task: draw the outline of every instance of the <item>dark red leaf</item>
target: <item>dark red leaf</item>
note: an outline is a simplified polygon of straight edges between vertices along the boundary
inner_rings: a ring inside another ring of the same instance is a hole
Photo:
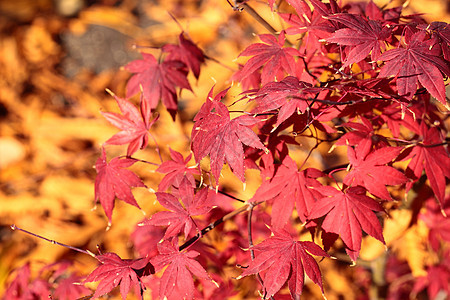
[[[275,126],[276,128],[283,122],[296,112],[299,114],[305,112],[309,105],[313,100],[315,95],[322,91],[322,88],[314,88],[311,84],[300,81],[295,77],[289,76],[278,82],[271,82],[262,87],[260,90],[254,93],[248,93],[251,97],[258,104],[256,108],[251,111],[256,114],[267,112],[279,109]]]
[[[442,208],[444,202],[446,185],[445,177],[450,178],[450,160],[449,155],[443,145],[439,146],[444,140],[436,127],[428,127],[425,122],[422,121],[419,128],[423,141],[412,148],[413,149],[407,158],[412,158],[405,172],[406,175],[414,181],[407,183],[406,190],[409,191],[412,187],[414,182],[419,179],[424,169],[429,181],[431,187]],[[438,145],[436,146],[428,147],[431,145]]]
[[[196,46],[189,38],[186,38],[183,32],[179,36],[179,45],[167,44],[162,47],[162,51],[169,52],[169,56],[165,60],[176,60],[181,61],[187,65],[197,79],[199,78],[200,70],[200,65],[205,62],[205,57],[203,51]]]
[[[169,60],[159,63],[154,56],[150,54],[142,53],[143,60],[135,60],[126,65],[125,69],[136,74],[131,77],[127,84],[127,99],[143,90],[145,104],[150,110],[154,110],[157,106],[160,99],[170,113],[174,117],[177,107],[177,98],[176,87],[192,90],[186,76],[188,72],[184,63],[177,60]]]

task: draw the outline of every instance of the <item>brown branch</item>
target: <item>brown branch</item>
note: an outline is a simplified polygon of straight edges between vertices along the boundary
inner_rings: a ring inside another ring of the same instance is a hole
[[[249,204],[245,204],[245,205],[229,213],[221,218],[210,224],[204,228],[198,233],[193,237],[180,246],[179,251],[181,251],[187,248],[193,244],[207,233],[219,225],[239,214],[247,210],[249,206]]]

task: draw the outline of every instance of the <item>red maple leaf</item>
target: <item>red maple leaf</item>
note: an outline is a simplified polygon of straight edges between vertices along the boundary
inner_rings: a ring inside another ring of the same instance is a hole
[[[357,63],[366,58],[370,52],[372,61],[376,61],[381,54],[381,50],[385,50],[385,45],[384,41],[391,36],[391,29],[386,26],[382,27],[381,22],[372,20],[365,20],[362,16],[348,13],[341,13],[327,16],[327,19],[336,21],[348,27],[337,30],[327,39],[328,42],[337,43],[340,45],[348,46],[349,48],[343,67],[346,67],[354,63]]]
[[[158,245],[159,255],[151,259],[151,263],[155,266],[155,270],[158,271],[167,266],[160,280],[160,299],[167,299],[171,300],[186,299],[188,300],[193,299],[194,293],[194,284],[192,274],[194,274],[198,279],[211,280],[204,268],[194,259],[199,253],[195,251],[180,252],[177,245],[175,245],[175,239],[171,242],[166,240],[159,244]]]
[[[364,187],[372,194],[382,199],[387,200],[392,199],[385,185],[396,185],[404,183],[408,181],[407,177],[403,173],[392,167],[385,165],[391,162],[400,154],[401,148],[397,147],[385,147],[372,151],[366,157],[361,153],[357,152],[351,147],[347,147],[347,152],[351,168],[351,169],[344,179],[344,183],[349,186],[355,186],[359,185]]]
[[[208,189],[206,188],[200,190],[194,195],[194,189],[188,179],[184,177],[180,184],[179,193],[184,208],[175,196],[167,193],[157,192],[156,195],[160,204],[171,211],[164,211],[156,213],[149,220],[144,222],[144,224],[162,226],[169,226],[166,231],[164,238],[165,239],[175,236],[184,228],[184,235],[186,239],[189,235],[192,228],[196,227],[198,232],[199,230],[191,216],[203,215],[210,211],[212,207],[211,198],[208,197]]]
[[[25,299],[43,299],[47,298],[51,294],[50,291],[51,286],[49,282],[40,278],[31,279],[31,274],[30,263],[28,262],[16,271],[16,276],[5,291],[3,300],[4,299],[20,300]]]
[[[361,187],[350,187],[343,191],[338,190],[330,186],[322,186],[319,191],[325,196],[316,202],[310,213],[308,219],[313,220],[325,216],[324,220],[321,226],[324,231],[328,233],[334,233],[340,236],[346,247],[347,252],[353,261],[355,261],[361,248],[362,230],[373,237],[385,244],[380,223],[377,217],[373,211],[381,211],[383,210],[380,204],[366,195],[365,189]]]
[[[247,93],[257,102],[257,107],[251,111],[256,114],[271,111],[279,108],[279,110],[275,127],[277,127],[294,113],[303,113],[309,106],[308,101],[312,102],[314,96],[324,90],[321,88],[314,88],[311,84],[300,81],[297,77],[289,76],[278,82],[271,82],[262,87],[259,91]]]
[[[71,275],[58,281],[58,285],[53,293],[53,297],[56,299],[78,299],[91,293],[90,289],[89,289],[78,283],[82,282],[82,277],[75,274],[71,274]]]
[[[101,263],[93,272],[88,275],[84,282],[91,282],[100,281],[100,282],[92,298],[95,299],[109,292],[116,286],[120,285],[120,292],[123,300],[125,300],[131,288],[133,287],[136,295],[142,295],[143,292],[140,277],[144,275],[154,274],[153,266],[149,262],[149,258],[129,259],[121,259],[116,253],[105,253],[94,257]]]
[[[266,149],[257,136],[250,128],[260,120],[248,115],[243,115],[231,120],[229,112],[227,108],[220,100],[225,95],[226,90],[216,95],[214,99],[212,97],[212,88],[207,99],[194,119],[195,123],[192,132],[192,148],[196,161],[200,162],[203,157],[209,155],[211,162],[211,171],[217,182],[225,160],[229,164],[234,174],[243,182],[245,181],[244,174],[244,152],[242,144],[259,149]]]
[[[399,95],[404,96],[411,100],[417,90],[417,83],[420,82],[428,91],[432,96],[438,99],[441,103],[446,104],[445,89],[443,78],[441,72],[450,77],[450,68],[446,62],[440,57],[441,50],[436,39],[429,39],[426,31],[419,31],[413,34],[405,34],[405,38],[406,48],[401,47],[384,52],[378,59],[386,62],[379,73],[379,77],[397,76],[397,86]]]
[[[301,295],[304,284],[304,273],[306,272],[309,278],[323,290],[321,274],[318,264],[311,254],[318,256],[330,257],[329,255],[313,242],[305,241],[295,241],[287,231],[283,230],[273,230],[274,236],[251,248],[259,253],[244,271],[237,279],[253,274],[255,274],[266,270],[264,278],[265,299],[272,296],[280,290],[287,280],[292,299],[296,299]]]
[[[264,201],[274,199],[272,210],[272,214],[271,223],[274,228],[283,228],[291,215],[295,204],[301,221],[305,222],[308,215],[318,198],[323,197],[315,189],[311,189],[310,186],[317,187],[321,185],[315,178],[321,177],[322,173],[315,169],[307,169],[299,172],[296,163],[287,155],[277,170],[272,179],[264,181],[249,201],[254,202]]]
[[[202,50],[197,47],[191,40],[186,38],[183,32],[179,36],[179,45],[167,44],[162,47],[162,51],[169,52],[169,54],[166,60],[177,60],[181,61],[187,65],[197,79],[199,78],[200,70],[200,66],[205,60],[205,56]]]
[[[156,59],[152,54],[142,53],[143,60],[135,60],[126,65],[125,69],[136,74],[131,77],[127,84],[127,98],[129,98],[142,90],[146,107],[153,111],[157,106],[160,99],[170,113],[174,117],[177,110],[177,98],[176,87],[192,90],[186,76],[188,72],[184,63],[178,60],[166,60],[160,63]]]
[[[416,294],[425,288],[427,288],[428,299],[438,299],[440,294],[445,295],[450,295],[450,264],[448,258],[450,254],[447,249],[447,262],[428,267],[426,276],[422,276],[417,278],[412,291],[414,295],[418,295]]]
[[[139,177],[129,170],[125,169],[133,165],[136,161],[135,159],[114,157],[109,163],[106,160],[106,154],[104,148],[102,148],[102,153],[95,165],[96,170],[98,174],[95,181],[95,200],[100,202],[111,225],[112,211],[114,207],[114,202],[116,197],[120,200],[140,208],[131,191],[131,187],[146,187]]]
[[[407,158],[412,158],[405,172],[406,176],[414,180],[406,184],[406,191],[409,191],[412,187],[414,182],[419,179],[424,169],[429,181],[431,187],[437,199],[442,207],[443,207],[445,195],[446,183],[445,177],[450,178],[450,162],[449,155],[443,145],[439,146],[443,141],[443,138],[436,127],[428,127],[425,122],[422,121],[419,128],[419,131],[423,139],[422,142],[415,145]],[[432,145],[437,145],[435,146],[429,147]]]
[[[105,142],[105,144],[118,145],[129,144],[127,151],[127,156],[130,156],[140,149],[144,149],[148,145],[149,128],[156,122],[157,118],[150,122],[149,114],[146,114],[143,106],[144,102],[141,96],[140,111],[131,103],[125,99],[120,98],[115,95],[113,95],[118,104],[121,111],[122,115],[116,113],[102,112],[103,116],[113,125],[122,130],[113,136]]]
[[[441,47],[443,55],[445,60],[449,61],[450,59],[450,24],[449,24],[445,22],[433,22],[430,24],[421,24],[417,27],[424,30],[427,30],[431,32],[433,38],[437,39],[437,44]]]
[[[192,186],[195,186],[195,180],[193,175],[199,175],[200,173],[199,168],[189,167],[187,165],[191,158],[192,154],[189,154],[185,160],[180,153],[169,148],[170,152],[171,160],[166,161],[161,164],[156,171],[162,173],[166,174],[160,182],[158,187],[158,191],[162,192],[167,190],[168,188],[173,187],[178,188],[183,178],[187,178],[191,182]]]
[[[374,134],[374,127],[371,122],[367,119],[361,116],[360,118],[363,123],[348,122],[341,125],[343,126],[347,126],[356,130],[345,133],[335,144],[337,146],[341,145],[356,146],[359,155],[365,157],[372,149],[372,145],[374,145],[378,148],[385,147],[389,145],[386,138],[380,135]]]
[[[446,200],[443,207],[440,207],[436,202],[433,196],[426,200],[426,211],[419,214],[419,218],[426,224],[429,230],[428,237],[429,243],[433,250],[437,252],[439,251],[443,241],[450,242],[450,218],[447,216],[450,216],[450,194]]]
[[[259,35],[259,38],[265,43],[255,43],[246,48],[239,56],[253,56],[245,64],[241,72],[242,79],[249,76],[259,68],[264,65],[261,76],[262,85],[274,80],[274,79],[282,69],[284,71],[288,74],[294,75],[296,62],[294,57],[301,56],[299,51],[291,47],[283,48],[285,40],[285,33],[283,30],[278,37],[278,39],[272,35],[266,34]]]

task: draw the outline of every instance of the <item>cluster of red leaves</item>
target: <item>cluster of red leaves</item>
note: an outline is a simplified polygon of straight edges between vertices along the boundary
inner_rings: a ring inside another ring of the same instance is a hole
[[[450,25],[443,23],[426,24],[418,15],[402,16],[401,8],[381,9],[372,2],[341,6],[334,0],[326,4],[316,0],[287,0],[296,12],[279,14],[291,26],[276,36],[265,34],[259,36],[262,42],[250,45],[240,55],[249,59],[233,77],[252,89],[243,91],[242,96],[249,99],[249,110],[232,119],[228,108],[223,102],[228,88],[214,96],[212,90],[195,118],[191,138],[191,147],[196,163],[209,155],[210,171],[188,166],[190,158],[170,149],[171,160],[162,163],[156,171],[165,174],[156,194],[158,202],[168,211],[159,212],[142,222],[132,238],[142,258],[126,261],[111,253],[96,256],[101,264],[85,281],[101,281],[94,297],[107,293],[119,285],[123,299],[132,287],[141,295],[144,286],[159,290],[160,299],[180,299],[207,298],[212,295],[211,279],[206,270],[221,270],[231,254],[248,266],[240,277],[257,274],[265,298],[276,295],[286,283],[294,299],[302,293],[305,274],[324,291],[319,267],[313,256],[330,257],[314,240],[320,235],[326,252],[331,249],[339,236],[351,261],[357,261],[364,232],[383,243],[382,222],[385,202],[401,201],[409,190],[422,188],[427,178],[438,207],[427,207],[428,213],[422,216],[430,229],[430,241],[434,250],[449,254],[448,237],[448,201],[445,191],[450,174],[450,161],[445,136],[447,129],[437,106],[447,104],[444,78],[450,75]],[[186,76],[190,70],[197,79],[205,57],[202,51],[182,33],[178,45],[166,45],[161,49],[167,55],[158,60],[152,55],[143,53],[143,59],[131,62],[125,68],[134,74],[128,82],[127,98],[141,92],[140,111],[127,100],[115,97],[122,114],[102,113],[120,131],[104,145],[128,145],[127,157],[115,157],[108,164],[104,148],[96,164],[97,176],[95,193],[110,221],[116,198],[139,207],[131,192],[131,187],[145,187],[144,183],[127,168],[138,161],[130,156],[147,146],[152,114],[160,100],[174,118],[177,110],[177,89],[191,89]],[[260,170],[262,183],[243,211],[257,212],[261,203],[267,203],[273,210],[256,221],[236,222],[240,230],[223,233],[234,238],[233,243],[219,255],[199,239],[230,213],[229,197],[220,198],[210,187],[220,190],[220,175],[225,162],[240,181],[245,182],[245,169],[249,166]],[[346,168],[341,165],[322,170],[318,168],[304,168],[305,162],[294,161],[289,154],[289,150],[298,146],[291,132],[317,143],[311,152],[320,144],[346,147],[348,158]],[[429,267],[428,276],[417,280],[413,290],[417,292],[427,287],[431,296],[442,289],[448,291],[449,255],[442,255],[439,264]],[[310,231],[314,241],[298,241],[291,225],[295,214]],[[300,32],[303,36],[295,47],[290,45],[289,37]],[[207,184],[195,184],[200,174],[215,178]],[[235,293],[231,288],[223,288],[221,297],[225,298]],[[253,247],[252,232],[265,241]],[[227,280],[214,277],[218,286],[229,287]],[[404,170],[394,163],[410,160]],[[251,255],[241,253],[241,249],[250,246]],[[387,186],[396,186],[400,192],[393,194]],[[269,237],[265,225],[270,223],[273,235]],[[340,183],[335,172],[346,172]],[[432,279],[437,273],[442,280],[435,284]],[[185,242],[179,246],[178,239],[183,232]],[[153,274],[165,268],[160,278]]]
[[[313,232],[322,232],[323,245],[328,250],[339,236],[343,242],[347,253],[354,262],[358,257],[364,232],[385,243],[379,218],[384,210],[382,202],[395,200],[386,186],[404,186],[407,193],[421,177],[423,168],[441,209],[445,203],[446,177],[450,178],[450,162],[443,135],[446,129],[429,98],[433,96],[442,104],[446,105],[444,76],[449,76],[447,24],[435,23],[428,26],[417,16],[402,17],[400,8],[382,10],[370,1],[366,6],[350,5],[341,8],[335,1],[325,4],[317,0],[311,0],[312,7],[302,0],[289,0],[297,13],[280,15],[291,26],[276,37],[268,34],[260,35],[261,43],[252,44],[239,55],[251,57],[233,78],[254,89],[243,92],[244,98],[248,97],[251,110],[231,120],[228,108],[221,101],[226,97],[227,89],[214,96],[212,90],[194,120],[195,124],[191,134],[192,150],[197,163],[209,155],[212,175],[220,190],[219,176],[225,162],[242,182],[245,168],[251,166],[261,171],[262,183],[249,203],[254,206],[267,201],[273,206],[270,221],[274,235],[252,249],[257,255],[241,275],[262,274],[264,297],[275,295],[287,281],[293,299],[301,294],[304,282],[304,272],[323,289],[319,267],[311,255],[328,256],[315,242],[296,241],[285,229],[292,217],[294,206],[301,221]],[[196,189],[194,176],[199,175],[199,169],[187,166],[191,156],[185,158],[171,149],[171,160],[164,162],[156,171],[167,174],[160,184],[157,199],[167,211],[157,213],[140,224],[149,230],[151,241],[157,226],[166,226],[162,244],[146,248],[157,271],[169,264],[160,281],[160,297],[193,299],[194,286],[187,268],[201,281],[209,278],[203,268],[194,259],[199,253],[179,251],[176,237],[183,232],[185,239],[202,237],[199,216],[207,219],[214,204],[207,187]],[[122,130],[105,144],[129,144],[128,156],[147,145],[149,117],[160,99],[174,117],[176,110],[176,87],[190,89],[186,76],[188,69],[198,78],[204,55],[191,41],[181,34],[178,45],[166,45],[161,49],[168,54],[162,62],[147,54],[125,67],[135,74],[128,83],[128,97],[142,90],[141,112],[117,98],[123,116],[104,112],[108,120]],[[289,155],[287,143],[295,145],[285,130],[291,127],[297,134],[307,136],[321,143],[317,131],[322,131],[328,141],[347,148],[348,158],[347,173],[340,184],[331,185],[335,170],[301,169]],[[135,162],[132,158],[113,159],[108,165],[103,154],[97,165],[96,195],[110,220],[115,197],[137,206],[129,187],[145,185],[125,168]],[[285,46],[287,36],[300,33],[305,35],[297,47]],[[394,161],[410,160],[408,167],[403,171],[393,166]],[[319,80],[325,71],[336,74],[324,82]],[[401,133],[401,125],[415,133],[407,137]],[[392,137],[380,133],[379,128],[388,128]],[[121,282],[127,286],[120,291],[129,291],[130,280]],[[328,57],[335,52],[341,57],[333,61]],[[418,290],[427,283],[425,279],[416,285]],[[359,73],[353,73],[353,65],[358,65]],[[208,260],[208,252],[200,251]],[[259,115],[271,116],[262,120]]]
[[[69,270],[71,263],[67,262],[61,262],[42,267],[38,272],[36,277],[32,277],[30,263],[25,264],[24,266],[16,270],[16,276],[10,284],[4,295],[4,299],[18,300],[23,299],[47,299],[51,294],[56,299],[77,299],[90,294],[90,290],[82,285],[83,277],[78,274],[74,273]]]

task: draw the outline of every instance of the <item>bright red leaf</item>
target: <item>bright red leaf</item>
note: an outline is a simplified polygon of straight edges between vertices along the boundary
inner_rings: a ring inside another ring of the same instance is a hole
[[[191,182],[192,186],[195,186],[195,180],[193,176],[201,174],[198,168],[190,167],[187,166],[191,158],[192,154],[189,154],[185,160],[180,153],[169,148],[170,152],[171,160],[166,161],[161,164],[156,171],[160,173],[164,173],[166,174],[160,182],[158,187],[158,191],[163,192],[172,187],[178,188],[183,178],[187,177],[187,179]]]
[[[329,257],[329,255],[313,242],[305,241],[295,241],[287,231],[281,230],[273,230],[274,236],[251,248],[257,252],[256,257],[237,279],[253,274],[265,271],[264,282],[264,286],[265,298],[269,298],[278,292],[283,286],[287,280],[292,299],[298,298],[302,293],[304,282],[305,271],[309,278],[323,290],[321,274],[318,264],[311,255]]]
[[[372,151],[366,157],[361,153],[357,152],[351,147],[347,147],[347,152],[351,168],[351,169],[344,179],[344,183],[349,186],[355,186],[359,185],[364,187],[372,194],[384,200],[390,200],[392,199],[385,185],[397,185],[406,183],[408,179],[403,173],[392,167],[385,165],[391,162],[400,154],[401,148],[395,147],[385,147]]]
[[[192,274],[200,279],[211,280],[204,268],[194,259],[199,253],[195,251],[179,252],[178,246],[173,243],[166,240],[159,244],[158,245],[159,255],[151,259],[151,263],[155,266],[155,270],[158,271],[167,266],[160,280],[160,290],[159,294],[161,299],[175,300],[184,299],[189,300],[194,298],[194,284]]]
[[[330,186],[322,186],[319,191],[325,196],[318,200],[310,212],[309,219],[312,220],[325,216],[321,226],[324,231],[328,233],[334,233],[340,236],[346,247],[347,252],[353,261],[355,262],[361,248],[362,230],[383,243],[385,243],[382,233],[382,228],[379,220],[373,211],[382,211],[383,209],[380,204],[371,198],[365,195],[365,189],[358,187],[351,187],[343,191],[338,190]]]
[[[319,177],[323,174],[319,170],[313,169],[307,169],[299,172],[296,163],[287,155],[282,164],[276,171],[275,175],[269,180],[265,180],[258,189],[253,197],[248,201],[255,202],[264,201],[274,199],[273,203],[271,219],[271,223],[274,228],[283,228],[291,216],[295,204],[299,217],[302,222],[306,222],[309,213],[314,206],[317,199],[321,198],[321,194],[311,187],[317,187],[321,185],[315,178]]]
[[[381,50],[385,50],[385,45],[384,41],[391,35],[391,29],[385,26],[383,28],[379,21],[369,20],[365,20],[362,16],[348,13],[341,13],[333,15],[327,16],[327,19],[336,21],[348,27],[340,29],[333,33],[327,40],[328,42],[337,43],[340,45],[348,46],[350,49],[347,54],[343,67],[346,67],[354,63],[357,63],[366,58],[370,52],[372,61],[376,61],[381,54]]]
[[[156,213],[148,220],[143,223],[147,225],[168,226],[164,238],[165,239],[175,236],[184,229],[184,235],[187,239],[193,227],[196,227],[198,232],[199,230],[191,216],[204,215],[211,210],[212,204],[208,195],[208,189],[206,188],[199,190],[194,196],[194,189],[188,179],[184,177],[180,184],[179,190],[179,194],[184,207],[181,204],[177,198],[171,194],[159,192],[156,193],[157,199],[161,205],[170,210]]]
[[[261,77],[262,84],[265,84],[274,80],[274,79],[282,69],[289,75],[295,75],[295,64],[296,66],[295,57],[297,56],[301,56],[297,49],[290,47],[283,48],[285,40],[285,34],[283,30],[278,37],[278,39],[269,34],[264,34],[259,36],[264,43],[255,43],[246,48],[239,56],[254,56],[248,60],[241,72],[242,79],[249,76],[259,68],[264,65]]]
[[[226,91],[222,91],[213,99],[211,90],[207,99],[194,119],[195,123],[192,132],[192,148],[196,161],[200,162],[203,157],[209,155],[211,162],[211,171],[217,182],[218,182],[221,170],[225,161],[229,164],[234,174],[243,182],[245,181],[244,174],[244,152],[242,144],[259,149],[266,149],[257,136],[250,128],[260,120],[248,115],[243,115],[231,120],[229,112],[227,108],[220,100],[224,96]]]
[[[116,253],[106,253],[96,256],[97,260],[101,263],[92,273],[88,275],[84,282],[91,282],[100,281],[100,282],[92,298],[95,299],[111,291],[115,287],[120,285],[120,292],[123,300],[125,300],[132,286],[136,295],[142,295],[143,291],[141,285],[141,281],[140,277],[154,272],[153,266],[149,262],[149,258],[131,259],[121,259]]]
[[[376,148],[385,147],[389,145],[385,137],[375,134],[373,125],[367,118],[361,117],[362,124],[354,122],[348,122],[341,125],[343,126],[347,126],[356,130],[354,130],[346,133],[336,142],[335,146],[341,145],[356,146],[358,154],[365,157],[372,149],[372,145],[378,146]]]
[[[112,211],[114,207],[114,202],[116,197],[120,200],[140,208],[131,191],[131,187],[146,187],[139,177],[129,170],[125,169],[133,165],[137,161],[134,159],[114,157],[109,163],[106,160],[106,153],[103,147],[102,152],[95,165],[97,176],[95,182],[95,200],[100,202],[110,223],[112,218]]]
[[[103,116],[113,125],[122,130],[113,136],[105,142],[105,144],[118,145],[129,144],[127,151],[127,156],[130,156],[140,149],[143,149],[147,146],[149,133],[148,131],[157,118],[150,122],[148,113],[146,114],[143,106],[144,102],[141,96],[141,112],[131,103],[125,99],[120,98],[114,95],[117,102],[122,113],[122,115],[116,113],[102,112]]]
[[[441,103],[446,104],[445,89],[442,73],[450,77],[450,66],[439,56],[441,52],[440,46],[436,43],[436,39],[430,39],[425,31],[419,31],[411,35],[405,35],[406,48],[401,47],[387,51],[380,56],[378,60],[386,61],[379,74],[379,77],[398,76],[396,82],[399,95],[404,96],[408,99],[412,99],[417,90],[417,85],[418,81],[426,88],[431,95],[438,99]]]

